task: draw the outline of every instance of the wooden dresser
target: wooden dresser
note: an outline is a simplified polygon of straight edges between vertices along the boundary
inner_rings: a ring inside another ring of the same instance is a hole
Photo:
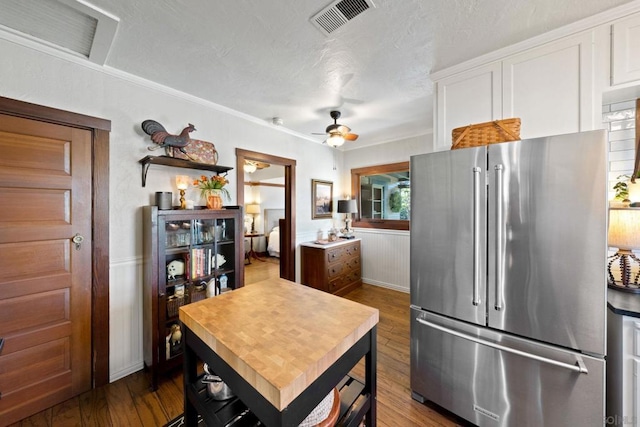
[[[361,274],[361,239],[341,239],[336,242],[325,244],[320,244],[312,242],[302,243],[300,248],[301,256],[301,278],[303,284],[327,292],[337,295],[343,295],[362,285]]]

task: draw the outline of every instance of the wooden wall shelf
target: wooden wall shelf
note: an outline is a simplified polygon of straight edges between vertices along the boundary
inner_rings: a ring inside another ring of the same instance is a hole
[[[148,170],[150,165],[154,164],[175,167],[193,169],[206,170],[215,172],[216,174],[225,173],[234,168],[231,167],[201,163],[165,156],[153,156],[149,155],[138,161],[142,166],[142,187],[146,187],[146,179]]]

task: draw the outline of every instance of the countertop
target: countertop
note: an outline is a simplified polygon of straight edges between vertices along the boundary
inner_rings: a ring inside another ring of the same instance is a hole
[[[333,242],[321,243],[315,243],[318,241],[305,242],[300,244],[300,246],[304,246],[318,248],[331,248],[343,245],[349,243],[362,240],[358,238],[346,239],[338,238],[338,240]]]
[[[275,407],[282,410],[378,323],[380,313],[376,309],[320,291],[282,279],[268,279],[218,296],[180,307],[180,320]]]
[[[608,308],[616,314],[636,317],[640,318],[640,294],[631,293],[617,290],[608,287],[607,292],[607,296]]]

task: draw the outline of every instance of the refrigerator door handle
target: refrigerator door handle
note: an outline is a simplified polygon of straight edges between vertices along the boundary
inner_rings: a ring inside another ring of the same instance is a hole
[[[503,223],[504,219],[503,210],[503,164],[499,164],[494,166],[495,176],[495,190],[496,194],[495,198],[496,204],[496,210],[495,219],[496,223],[495,240],[496,238],[495,246],[496,250],[495,257],[495,302],[494,307],[496,311],[501,311],[503,307],[502,305],[503,271],[503,257],[504,253],[503,244]]]
[[[424,325],[441,331],[470,341],[479,344],[487,346],[502,351],[507,352],[538,361],[556,366],[561,367],[583,374],[588,374],[588,370],[582,360],[578,355],[578,359],[575,365],[544,357],[522,351],[478,338],[470,336],[461,332],[427,321],[418,317],[416,320],[420,323]]]
[[[472,304],[477,307],[481,302],[479,296],[480,274],[480,230],[480,217],[481,213],[480,208],[480,185],[482,168],[478,167],[473,167],[473,183],[474,187],[473,192],[473,289]]]

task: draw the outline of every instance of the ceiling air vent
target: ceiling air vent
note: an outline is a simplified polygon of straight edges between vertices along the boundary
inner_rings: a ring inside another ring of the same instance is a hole
[[[327,35],[345,24],[368,9],[375,8],[375,6],[371,0],[338,0],[329,5],[310,19],[311,23],[322,32]]]
[[[113,41],[119,21],[118,18],[88,3],[84,0],[39,0],[35,1],[13,0],[0,0],[2,12],[0,14],[0,29],[25,40],[33,41],[77,55],[84,57],[97,64],[104,65]]]

